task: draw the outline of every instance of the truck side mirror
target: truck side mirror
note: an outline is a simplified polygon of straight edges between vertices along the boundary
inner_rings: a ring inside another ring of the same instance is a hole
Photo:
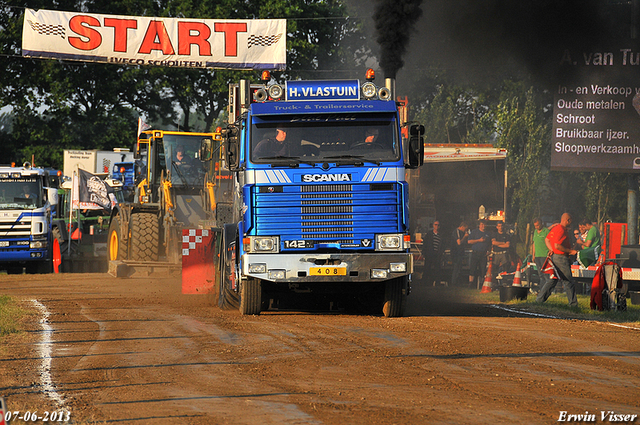
[[[202,162],[211,161],[213,154],[213,143],[211,139],[209,138],[202,138],[198,156]]]
[[[47,193],[47,198],[52,206],[57,205],[58,205],[58,189],[56,188],[45,188]]]
[[[410,135],[408,145],[408,159],[407,168],[415,169],[423,165],[424,161],[424,140],[423,135],[425,130],[424,125],[414,124],[410,126],[409,133]]]
[[[239,143],[238,136],[239,134],[238,127],[234,125],[229,125],[226,129],[222,130],[222,135],[224,143],[225,151],[225,159],[227,166],[230,171],[237,171],[239,166]]]

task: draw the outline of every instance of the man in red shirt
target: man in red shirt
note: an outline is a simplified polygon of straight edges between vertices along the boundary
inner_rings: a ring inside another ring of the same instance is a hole
[[[537,297],[537,302],[545,302],[548,298],[559,281],[562,281],[568,299],[569,305],[573,307],[577,306],[576,289],[571,273],[569,256],[578,253],[571,248],[571,240],[568,230],[572,222],[571,214],[563,213],[560,223],[550,228],[549,232],[545,239],[545,242],[551,254],[551,260],[555,266],[554,278],[546,282],[540,291]]]

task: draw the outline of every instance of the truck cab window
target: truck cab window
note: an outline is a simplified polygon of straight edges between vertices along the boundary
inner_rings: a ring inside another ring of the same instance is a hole
[[[357,157],[377,162],[396,161],[400,158],[400,153],[396,122],[391,118],[386,119],[379,117],[369,120],[364,117],[356,121],[346,120],[342,117],[318,115],[276,122],[265,120],[256,117],[251,127],[251,161],[257,163],[270,163],[277,160],[308,162],[332,162],[341,157],[347,159]]]

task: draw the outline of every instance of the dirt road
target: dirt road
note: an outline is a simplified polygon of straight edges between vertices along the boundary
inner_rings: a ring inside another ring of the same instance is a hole
[[[608,422],[601,417],[607,413],[640,415],[640,329],[589,321],[563,320],[520,314],[496,307],[458,302],[450,289],[415,287],[409,299],[408,318],[390,318],[329,313],[269,312],[255,317],[217,309],[207,297],[180,295],[180,281],[169,278],[115,279],[106,274],[58,275],[0,276],[0,294],[16,295],[36,312],[26,333],[8,338],[0,349],[0,395],[4,396],[10,410],[68,411],[71,423],[171,424],[512,424],[551,424],[570,415],[587,415],[585,422]],[[640,424],[638,416],[627,422]]]

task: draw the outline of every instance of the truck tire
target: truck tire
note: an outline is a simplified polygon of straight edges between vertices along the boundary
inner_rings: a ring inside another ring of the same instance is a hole
[[[23,271],[24,267],[20,265],[11,265],[5,267],[7,275],[18,274],[23,274]]]
[[[130,228],[131,230],[130,244],[131,248],[130,259],[137,261],[158,261],[159,255],[159,240],[160,236],[159,227],[159,223],[157,215],[150,213],[136,213],[131,216]]]
[[[251,315],[260,314],[262,303],[262,287],[261,280],[253,278],[249,278],[241,283],[240,296],[240,303],[239,310],[242,315]]]
[[[385,292],[383,306],[383,313],[385,317],[402,317],[404,314],[406,306],[406,301],[408,289],[408,285],[407,276],[397,278],[385,282]]]
[[[238,295],[234,288],[236,284],[237,280],[235,263],[236,241],[236,230],[234,225],[224,225],[222,245],[220,283],[218,304],[221,309],[231,309],[239,307]]]
[[[108,234],[108,261],[123,260],[128,260],[127,246],[124,242],[123,236],[121,233],[121,219],[120,215],[115,215],[110,224]]]
[[[51,260],[44,260],[46,261],[29,262],[26,268],[26,272],[29,274],[48,274],[52,272],[52,266],[53,264]]]

